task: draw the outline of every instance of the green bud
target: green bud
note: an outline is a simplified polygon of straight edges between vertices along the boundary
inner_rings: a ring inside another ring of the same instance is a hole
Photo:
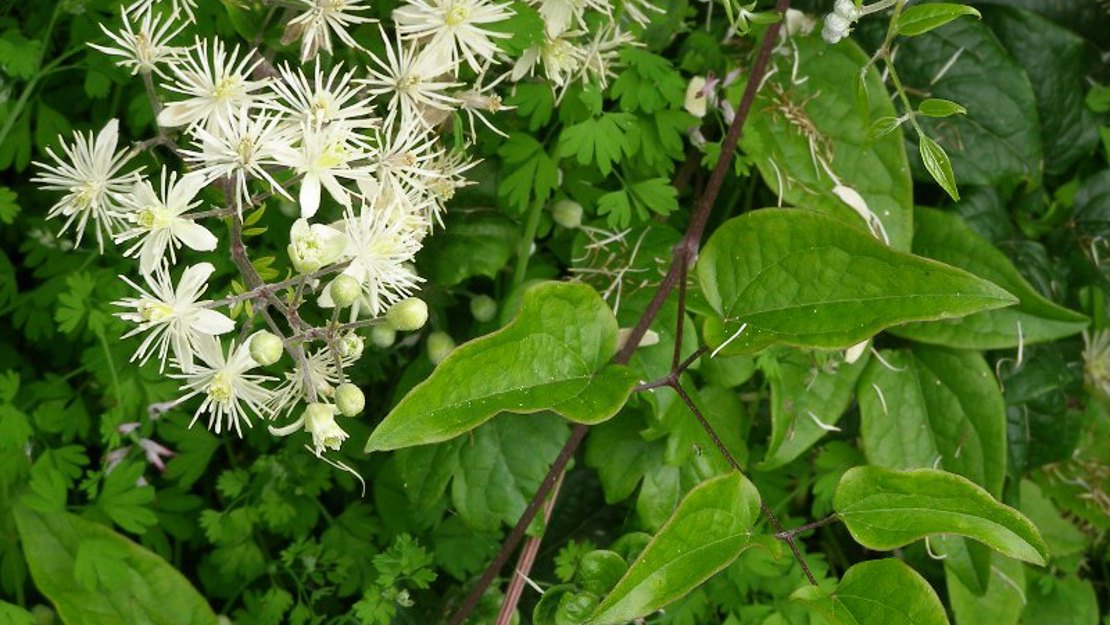
[[[55,613],[51,608],[45,605],[39,604],[33,607],[30,611],[34,625],[51,625],[56,622]]]
[[[341,274],[334,279],[329,288],[330,294],[333,302],[337,307],[342,308],[349,306],[357,300],[363,291],[358,281],[350,276]]]
[[[451,336],[444,332],[434,332],[428,336],[427,345],[426,344],[428,356],[432,363],[437,365],[441,362],[455,349],[456,345]]]
[[[391,347],[394,343],[396,338],[396,331],[390,324],[386,323],[372,326],[371,331],[371,340],[375,346],[383,349]]]
[[[556,223],[565,228],[572,229],[576,229],[580,227],[582,221],[583,211],[582,206],[578,203],[569,199],[565,199],[555,203],[552,209],[553,218]]]
[[[270,332],[262,330],[253,335],[250,341],[250,352],[251,356],[259,365],[266,366],[275,363],[281,358],[283,351],[283,343],[281,338]]]
[[[335,389],[335,400],[336,406],[341,414],[348,417],[352,417],[362,412],[365,406],[365,396],[362,390],[354,384],[348,383],[343,383]]]
[[[481,295],[474,298],[470,301],[470,310],[475,319],[480,322],[487,322],[493,319],[497,312],[498,307],[496,301],[490,297],[485,295]]]
[[[610,549],[614,552],[620,555],[627,561],[631,561],[635,560],[652,539],[652,535],[642,532],[631,532],[620,537],[610,545]]]
[[[343,358],[355,361],[361,358],[364,348],[364,339],[353,331],[339,338],[338,343],[338,348],[340,353]]]
[[[394,305],[387,313],[387,320],[394,329],[401,331],[414,331],[423,327],[428,318],[428,309],[426,303],[419,298],[410,297]]]

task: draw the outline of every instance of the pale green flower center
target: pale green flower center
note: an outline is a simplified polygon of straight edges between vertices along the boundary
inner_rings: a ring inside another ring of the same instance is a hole
[[[449,26],[457,26],[465,22],[469,16],[469,8],[459,4],[453,4],[451,8],[446,12],[445,23]]]
[[[172,221],[172,217],[167,209],[163,206],[146,206],[139,211],[137,217],[137,222],[140,226],[149,230],[154,230],[163,229],[169,226]]]
[[[248,137],[240,140],[237,151],[238,155],[238,162],[241,166],[245,166],[253,162],[255,148],[254,141]]]
[[[94,180],[87,180],[73,189],[74,194],[73,203],[79,210],[84,210],[97,203],[103,192],[104,185],[100,181]]]
[[[141,302],[138,306],[138,311],[141,318],[144,322],[151,322],[158,323],[171,318],[174,314],[173,308],[168,304],[158,301],[149,300]]]
[[[237,76],[232,75],[222,78],[216,82],[212,95],[214,99],[220,100],[224,100],[232,98],[240,94],[241,90],[241,79]]]
[[[212,399],[219,402],[226,402],[231,398],[233,389],[228,375],[222,371],[214,375],[206,390],[207,395]]]

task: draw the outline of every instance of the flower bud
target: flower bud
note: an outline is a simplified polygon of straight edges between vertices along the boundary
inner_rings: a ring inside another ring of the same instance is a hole
[[[426,303],[419,298],[410,297],[394,305],[387,313],[387,320],[394,329],[401,331],[414,331],[423,327],[428,318],[428,311]]]
[[[342,274],[334,279],[329,287],[332,300],[337,307],[342,308],[349,306],[357,300],[362,292],[361,286],[357,280],[350,276]]]
[[[555,203],[552,208],[553,218],[556,223],[565,228],[572,229],[577,229],[581,224],[583,214],[583,210],[580,204],[570,199],[564,199]]]
[[[426,344],[428,356],[432,363],[437,365],[441,362],[455,349],[456,345],[451,336],[444,332],[433,332],[428,337]]]
[[[490,297],[485,295],[481,295],[474,298],[470,301],[470,310],[475,319],[480,322],[487,322],[493,319],[497,312],[498,307],[496,301]]]
[[[851,23],[849,20],[836,13],[831,13],[826,16],[824,26],[822,32],[822,36],[826,42],[833,44],[837,43],[848,35]]]
[[[354,332],[350,332],[339,339],[338,344],[338,348],[341,356],[345,359],[349,359],[353,361],[359,360],[364,350],[364,342],[363,338]]]
[[[336,407],[332,405],[321,403],[313,403],[306,407],[304,415],[304,428],[312,435],[315,454],[320,455],[326,449],[338,450],[348,435],[335,421]]]
[[[853,22],[860,17],[861,12],[854,1],[855,0],[837,0],[834,6],[834,13],[846,19],[850,22]]]
[[[301,273],[310,273],[337,261],[342,253],[345,243],[345,236],[337,230],[328,226],[317,224],[310,225],[304,218],[297,220],[291,229],[290,236],[290,244],[287,249],[291,261],[297,271]]]
[[[259,365],[266,366],[275,363],[281,358],[283,351],[283,344],[282,339],[269,331],[262,330],[255,333],[250,341],[250,352],[251,356]]]
[[[372,326],[371,331],[371,340],[374,345],[382,349],[389,348],[394,344],[396,337],[396,331],[390,324],[381,324]]]
[[[684,107],[688,113],[696,117],[701,118],[705,116],[707,111],[707,97],[705,90],[707,82],[705,78],[701,76],[693,76],[689,82],[685,94]]]
[[[337,387],[335,391],[335,398],[336,406],[341,414],[348,417],[352,417],[362,412],[365,406],[365,396],[362,390],[354,384],[348,383],[344,383]]]

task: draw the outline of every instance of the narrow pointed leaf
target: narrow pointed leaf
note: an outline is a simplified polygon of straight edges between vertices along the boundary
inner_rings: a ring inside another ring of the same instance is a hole
[[[729,564],[749,545],[751,529],[759,514],[759,493],[747,479],[736,471],[704,482],[689,492],[669,519],[595,611],[588,625],[613,625],[630,621],[650,614],[682,597]]]
[[[929,137],[921,135],[919,149],[922,161],[926,169],[933,178],[948,194],[955,201],[959,201],[960,198],[953,170],[948,156],[944,149],[935,141]]]
[[[761,209],[725,222],[709,239],[696,266],[705,298],[722,317],[707,326],[707,341],[722,346],[727,340],[729,354],[754,352],[776,343],[827,349],[850,348],[885,328],[910,321],[944,319],[1014,304],[1016,300],[1004,290],[966,272],[937,262],[892,250],[867,233],[826,214],[795,209]]]
[[[914,253],[966,270],[1005,289],[1019,299],[1018,304],[1008,308],[985,311],[956,319],[908,324],[891,329],[892,333],[921,342],[931,343],[966,349],[1004,349],[1057,339],[1079,333],[1087,327],[1089,321],[1084,315],[1059,306],[1038,293],[1022,276],[1007,257],[974,231],[957,215],[930,208],[918,208],[915,213]]]
[[[549,410],[577,423],[597,423],[612,417],[626,401],[637,379],[628,367],[607,364],[617,349],[617,322],[610,309],[593,289],[580,283],[543,283],[526,291],[518,316],[505,328],[460,346],[442,362],[428,379],[411,390],[375,429],[366,446],[367,451],[389,450],[447,440],[475,428],[501,412],[525,414]]]
[[[825,615],[834,625],[948,625],[947,615],[935,591],[923,577],[902,561],[893,558],[858,563],[848,569],[833,593],[825,593],[820,587],[808,586],[793,593],[791,598],[806,604]]]
[[[1008,556],[1043,565],[1048,557],[1047,547],[1033,524],[1017,511],[996,501],[989,493],[963,477],[930,468],[901,472],[871,466],[851,468],[841,479],[834,497],[834,508],[856,541],[870,549],[891,550],[932,535],[953,534],[975,539]]]

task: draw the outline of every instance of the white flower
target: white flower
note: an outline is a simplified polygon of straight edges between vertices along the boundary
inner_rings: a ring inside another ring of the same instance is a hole
[[[506,73],[490,83],[483,86],[482,82],[483,76],[476,77],[472,87],[466,91],[453,93],[459,102],[460,111],[466,114],[468,118],[471,140],[476,141],[476,134],[474,120],[476,119],[496,134],[508,138],[507,134],[496,127],[487,118],[486,113],[496,113],[506,110],[512,110],[517,107],[504,105],[500,95],[493,92],[493,88],[510,75]]]
[[[403,221],[388,213],[364,204],[357,217],[352,209],[347,209],[342,227],[347,241],[343,257],[349,259],[350,263],[342,273],[356,279],[360,284],[367,299],[371,316],[379,316],[393,304],[411,294],[421,280],[409,267],[420,245],[413,232]],[[319,300],[319,306],[332,309],[330,288],[325,288]],[[359,304],[352,306],[352,315],[357,315]]]
[[[477,165],[479,161],[468,161],[464,153],[460,151],[454,151],[439,158],[432,164],[432,168],[436,171],[437,175],[428,179],[425,186],[429,191],[430,202],[426,203],[432,208],[432,215],[428,216],[427,223],[443,225],[442,215],[446,210],[446,205],[454,196],[457,189],[473,184],[473,181],[466,179],[462,174]]]
[[[537,62],[542,63],[546,78],[556,87],[566,87],[582,67],[585,52],[569,39],[583,33],[577,32],[569,32],[553,38],[546,38],[543,44],[528,48],[516,62],[511,74],[511,81],[517,81],[526,75],[531,75]]]
[[[475,72],[481,73],[486,65],[492,62],[498,49],[491,39],[509,37],[509,33],[498,32],[482,28],[482,25],[508,20],[514,14],[508,3],[498,4],[485,0],[409,0],[406,4],[395,10],[393,16],[398,32],[407,40],[427,40],[425,53],[431,55],[443,64],[457,68],[461,56]]]
[[[298,38],[302,38],[301,53],[301,60],[306,61],[316,56],[321,48],[330,53],[332,52],[331,31],[346,45],[356,49],[363,49],[347,31],[350,26],[360,24],[374,22],[374,19],[358,15],[359,11],[369,10],[370,6],[362,4],[362,0],[294,0],[296,4],[306,7],[306,12],[289,21],[281,42],[288,44]]]
[[[168,43],[187,25],[183,23],[173,30],[174,17],[165,20],[149,11],[144,14],[136,32],[125,10],[121,9],[123,28],[119,33],[112,32],[101,22],[100,28],[116,45],[106,46],[90,43],[90,47],[109,55],[123,57],[115,63],[120,66],[130,68],[132,74],[153,72],[165,77],[158,65],[174,61],[185,49]]]
[[[379,188],[385,191],[392,200],[410,204],[405,210],[410,213],[422,202],[421,198],[427,190],[428,179],[440,176],[439,172],[433,165],[444,152],[434,135],[424,133],[416,126],[403,126],[395,133],[382,132],[379,136],[379,147],[375,154],[374,172]],[[378,194],[377,190],[364,189],[364,197],[372,197]]]
[[[369,77],[361,81],[367,86],[366,91],[373,95],[389,94],[388,113],[384,124],[391,126],[398,118],[402,127],[413,124],[428,126],[423,117],[426,109],[444,112],[452,110],[457,104],[457,100],[448,94],[447,90],[457,87],[462,84],[438,79],[453,72],[453,67],[430,55],[421,53],[417,44],[403,45],[398,37],[392,46],[383,29],[381,33],[385,44],[386,57],[384,61],[371,52],[372,65],[368,67]]]
[[[302,399],[309,401],[305,385],[306,377],[310,382],[317,397],[329,397],[334,393],[334,389],[341,381],[334,354],[326,346],[306,356],[304,366],[297,364],[293,370],[285,372],[285,380],[273,393],[266,406],[272,416],[284,412],[286,416],[293,411]],[[341,364],[345,367],[354,363],[355,359],[341,355]]]
[[[321,185],[338,202],[345,207],[351,206],[348,190],[338,182],[339,177],[355,180],[368,180],[373,177],[367,167],[355,164],[365,159],[370,148],[343,123],[335,123],[323,128],[308,126],[302,128],[300,145],[296,148],[282,146],[274,151],[275,159],[281,164],[292,169],[302,176],[299,198],[302,217],[309,218],[315,215],[320,205]]]
[[[249,75],[263,61],[259,55],[251,62],[249,53],[240,58],[238,45],[229,53],[221,40],[202,40],[198,38],[194,47],[178,63],[171,66],[176,79],[166,86],[168,90],[186,96],[186,100],[168,103],[158,116],[158,124],[163,127],[172,127],[200,125],[213,130],[220,122],[227,123],[242,109],[260,104],[262,95],[255,93],[267,85],[267,80],[250,80]]]
[[[120,170],[131,157],[127,151],[116,152],[119,122],[113,119],[94,137],[91,131],[86,135],[75,131],[72,145],[61,142],[61,149],[65,157],[61,158],[49,147],[45,150],[55,163],[34,162],[42,171],[31,180],[47,190],[65,191],[66,195],[52,206],[47,216],[51,218],[61,215],[66,218],[60,233],[64,232],[76,223],[76,240],[80,243],[89,220],[93,219],[98,245],[102,253],[104,241],[121,225],[118,210],[120,196],[129,190],[135,178],[134,174],[120,175]]]
[[[184,13],[188,22],[195,23],[195,16],[194,11],[197,5],[196,0],[170,0],[171,10],[172,14]],[[132,15],[151,11],[153,5],[161,3],[162,0],[137,0],[125,8],[127,13]]]
[[[594,36],[589,46],[581,49],[581,68],[579,74],[585,82],[593,81],[599,84],[604,90],[608,85],[608,79],[615,75],[613,67],[619,59],[619,49],[635,43],[634,39],[628,32],[622,32],[619,28],[610,26],[599,30]]]
[[[160,362],[160,370],[164,370],[168,350],[172,349],[178,368],[187,373],[192,370],[194,352],[202,337],[220,335],[234,330],[235,323],[224,314],[206,307],[210,301],[197,301],[207,288],[207,281],[215,269],[210,263],[205,262],[186,268],[175,290],[165,264],[159,267],[151,274],[143,276],[150,291],[145,290],[124,276],[119,277],[141,294],[139,298],[128,298],[114,302],[114,305],[134,310],[115,314],[122,319],[139,325],[121,338],[149,332],[131,359],[145,363],[156,351]]]
[[[545,28],[548,38],[555,38],[569,30],[573,23],[580,28],[586,29],[586,24],[583,18],[586,9],[590,9],[606,15],[611,15],[611,4],[608,0],[535,0],[530,3],[539,5],[539,12],[545,24]]]
[[[282,79],[273,83],[272,87],[278,98],[267,105],[280,112],[298,126],[305,125],[323,126],[335,121],[343,121],[353,128],[366,128],[375,126],[372,98],[364,98],[357,87],[352,85],[353,70],[342,74],[342,64],[336,64],[325,78],[319,63],[314,68],[314,75],[312,83],[299,68],[295,70],[285,63],[277,67]]]
[[[323,403],[310,403],[302,414],[295,422],[280,428],[269,427],[270,433],[276,436],[287,436],[303,429],[311,434],[313,438],[314,453],[319,456],[327,449],[338,450],[349,435],[336,422],[335,417],[338,411],[335,405]]]
[[[295,221],[291,229],[288,253],[295,268],[302,273],[310,273],[336,262],[345,250],[346,239],[343,233],[330,226],[319,224],[310,224],[306,219],[302,218]]]
[[[268,418],[270,414],[266,406],[273,396],[273,392],[265,388],[261,383],[276,380],[271,376],[246,373],[258,365],[250,356],[248,345],[244,344],[236,346],[233,340],[226,357],[218,340],[210,337],[198,343],[197,355],[204,364],[189,372],[169,376],[186,381],[180,389],[188,392],[177,401],[182,402],[202,393],[204,398],[190,423],[191,428],[203,413],[208,413],[208,428],[217,434],[233,429],[242,438],[241,422],[245,421],[248,428],[252,425],[247,409],[260,418]]]
[[[252,177],[266,180],[275,191],[291,199],[289,195],[267,170],[267,166],[278,164],[274,154],[286,148],[289,139],[279,117],[271,114],[255,113],[245,108],[240,109],[227,120],[221,118],[214,132],[201,127],[194,127],[193,134],[200,144],[200,150],[181,150],[187,160],[196,167],[196,173],[202,176],[206,183],[225,177],[232,178],[236,194],[236,206],[241,215],[243,202],[249,203],[251,196],[247,180]]]
[[[133,192],[123,197],[123,208],[127,210],[125,217],[132,223],[131,227],[115,237],[116,244],[138,238],[139,240],[124,252],[125,257],[139,255],[141,273],[148,274],[161,264],[168,250],[171,264],[176,264],[176,250],[183,245],[197,251],[213,251],[218,243],[217,238],[203,226],[182,215],[201,203],[193,200],[206,184],[199,174],[191,174],[178,178],[176,172],[168,174],[163,166],[160,193],[156,192],[150,182],[144,179],[135,183]]]

